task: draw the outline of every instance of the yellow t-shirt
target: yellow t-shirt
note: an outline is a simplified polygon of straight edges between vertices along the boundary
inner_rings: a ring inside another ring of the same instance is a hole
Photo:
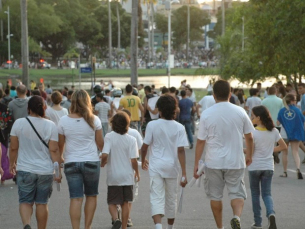
[[[145,93],[143,87],[142,89],[138,91],[138,96],[141,97],[140,99],[142,103],[144,103]]]
[[[139,105],[141,102],[140,98],[136,96],[132,95],[128,96],[126,96],[122,98],[121,98],[120,102],[120,106],[121,106],[125,109],[129,110],[131,114],[131,121],[140,121],[139,112]]]

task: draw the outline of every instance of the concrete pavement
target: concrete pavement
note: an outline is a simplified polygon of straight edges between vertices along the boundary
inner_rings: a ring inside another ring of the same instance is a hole
[[[305,180],[297,180],[293,158],[289,152],[288,178],[280,178],[279,176],[283,170],[281,164],[275,166],[275,171],[272,188],[272,192],[275,206],[277,224],[279,229],[305,229]],[[200,188],[194,187],[190,188],[186,187],[184,191],[183,212],[177,214],[175,226],[176,229],[217,229],[209,204],[208,198],[207,200],[203,186]],[[7,181],[5,184],[0,186],[0,229],[21,229],[22,225],[18,208],[18,193],[17,186],[11,181]],[[65,177],[63,177],[62,190],[58,192],[55,185],[49,204],[49,212],[48,229],[66,229],[71,228],[69,213],[69,196],[68,189]],[[133,206],[131,216],[134,224],[133,229],[154,229],[154,225],[150,213],[149,190],[149,178],[148,173],[141,170],[141,180],[139,186],[139,195]],[[92,229],[111,229],[111,220],[108,212],[106,200],[107,193],[106,178],[106,168],[101,169],[101,176],[99,188],[98,205],[93,222]],[[243,214],[241,218],[242,228],[249,229],[253,221],[253,215],[252,210],[248,176],[246,175],[245,180],[248,196],[248,198],[245,203]],[[230,221],[232,214],[229,200],[225,191],[223,203],[224,203],[223,215],[224,225],[226,229],[230,228]],[[194,154],[194,150],[186,149],[187,159],[187,175],[189,182],[193,174]],[[36,228],[35,212],[32,218],[32,228]],[[267,228],[268,220],[264,217],[263,220],[263,228]],[[305,179],[305,166],[303,163],[301,169]],[[263,202],[261,202],[263,217],[265,212]],[[82,221],[81,228],[84,228],[84,220],[82,216]],[[304,154],[300,152],[301,161],[304,157]],[[163,219],[164,228],[166,228],[166,220]]]

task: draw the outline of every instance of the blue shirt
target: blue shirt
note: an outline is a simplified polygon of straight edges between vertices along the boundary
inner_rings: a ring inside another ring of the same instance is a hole
[[[283,108],[279,111],[278,117],[278,121],[282,124],[287,134],[288,139],[291,140],[304,141],[305,139],[304,126],[305,119],[303,115],[299,109],[295,106],[293,105],[289,105],[289,109]]]
[[[184,98],[179,101],[180,114],[179,119],[180,117],[180,121],[190,121],[191,119],[191,110],[193,106],[193,102],[189,99],[188,98]]]

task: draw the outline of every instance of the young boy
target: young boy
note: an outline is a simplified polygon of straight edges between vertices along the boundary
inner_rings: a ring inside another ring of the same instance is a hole
[[[107,163],[107,186],[108,184],[107,202],[109,206],[109,210],[112,217],[113,223],[112,229],[119,229],[122,225],[122,229],[126,229],[130,211],[129,203],[133,201],[133,192],[134,178],[135,176],[138,182],[140,179],[137,160],[138,154],[138,150],[137,143],[135,138],[127,134],[130,122],[130,120],[127,114],[123,112],[119,112],[111,119],[112,131],[106,135],[104,141],[104,147],[102,151],[102,159],[101,166],[104,167]],[[118,218],[116,205],[121,205],[122,213],[122,223]]]
[[[182,178],[180,184],[183,188],[187,183],[185,161],[185,152],[184,147],[189,146],[184,126],[174,120],[177,103],[174,97],[170,95],[164,95],[159,98],[156,105],[158,109],[161,118],[160,119],[149,122],[146,129],[146,133],[141,151],[142,157],[142,170],[148,170],[148,163],[146,159],[147,151],[149,144],[151,147],[151,151],[149,158],[150,191],[150,198],[152,215],[155,225],[155,229],[162,229],[161,218],[165,215],[168,220],[168,224],[167,229],[172,229],[175,218],[177,204],[178,178],[180,169],[179,162],[182,170]]]
[[[102,94],[101,93],[97,93],[96,95],[96,99],[98,103],[95,106],[95,111],[94,113],[100,118],[102,125],[103,132],[103,136],[104,138],[108,131],[108,117],[111,117],[111,112],[110,105],[106,102],[105,101]]]

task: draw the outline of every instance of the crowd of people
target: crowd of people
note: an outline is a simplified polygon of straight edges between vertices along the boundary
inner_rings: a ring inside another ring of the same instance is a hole
[[[179,88],[172,87],[168,88],[164,87],[157,91],[154,86],[134,85],[129,84],[123,89],[115,87],[111,81],[107,85],[102,81],[93,88],[94,94],[91,98],[85,90],[68,89],[54,90],[48,84],[45,89],[43,84],[32,81],[30,91],[20,81],[16,87],[12,86],[0,91],[1,156],[0,171],[2,185],[6,180],[14,179],[18,187],[20,214],[24,229],[31,229],[30,222],[35,203],[38,229],[47,228],[48,210],[48,203],[52,190],[53,179],[60,184],[62,178],[60,167],[58,176],[54,177],[54,162],[62,165],[69,188],[70,202],[69,210],[72,228],[79,229],[84,201],[85,229],[91,228],[96,208],[101,167],[107,167],[107,201],[113,229],[125,228],[133,225],[130,215],[135,192],[134,188],[140,180],[138,165],[149,171],[151,215],[156,229],[162,229],[162,216],[167,217],[167,229],[174,228],[178,199],[178,184],[184,188],[187,184],[185,148],[193,149],[194,145],[194,137],[197,127],[195,122],[199,119],[193,178],[197,179],[204,174],[204,183],[206,195],[211,200],[211,207],[217,228],[223,229],[222,214],[223,188],[227,187],[233,213],[233,217],[230,222],[233,229],[241,228],[241,216],[246,196],[246,190],[243,179],[247,168],[249,175],[254,221],[252,229],[262,228],[262,220],[260,202],[261,194],[265,204],[268,221],[268,229],[277,229],[271,192],[274,163],[281,163],[278,154],[282,152],[283,173],[280,177],[287,178],[287,159],[289,144],[295,162],[297,178],[303,179],[300,167],[299,147],[305,152],[304,140],[305,104],[305,84],[299,84],[295,91],[289,83],[286,88],[279,82],[267,89],[264,95],[260,84],[249,90],[250,96],[246,97],[243,90],[238,88],[231,88],[227,81],[219,80],[208,85],[208,94],[197,103],[195,92],[184,79]],[[203,173],[198,172],[203,163],[205,167]]]

